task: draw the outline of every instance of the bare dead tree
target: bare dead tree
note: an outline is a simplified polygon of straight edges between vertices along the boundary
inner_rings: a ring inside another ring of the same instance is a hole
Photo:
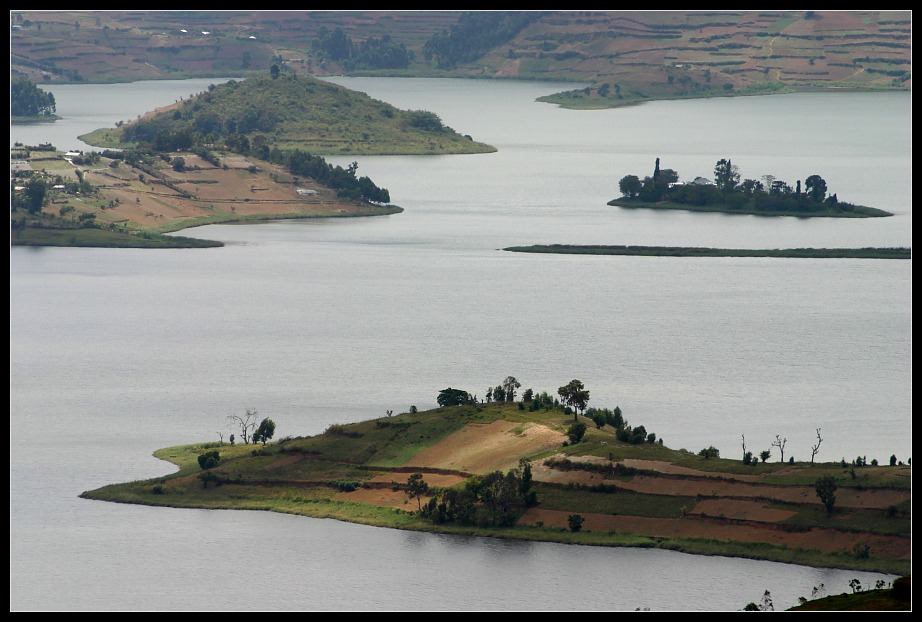
[[[256,408],[247,408],[244,415],[230,414],[227,418],[234,425],[239,427],[241,431],[241,436],[245,444],[249,444],[252,432],[256,429],[258,414]]]
[[[820,434],[821,428],[816,429],[817,440],[816,444],[811,447],[811,464],[813,464],[816,455],[821,444],[823,439],[822,439]]]
[[[745,434],[741,435],[742,441],[742,445],[743,455],[745,458],[746,453],[747,449],[746,451]]]
[[[780,460],[783,464],[784,460],[784,447],[787,441],[787,438],[781,439],[780,435],[776,435],[776,439],[770,445],[779,449],[780,453]]]

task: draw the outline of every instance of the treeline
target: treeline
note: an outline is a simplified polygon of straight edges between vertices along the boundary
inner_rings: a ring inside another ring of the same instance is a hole
[[[426,62],[434,62],[439,69],[451,69],[462,63],[474,61],[492,49],[512,39],[524,28],[542,16],[545,12],[529,11],[478,11],[463,13],[459,18],[458,23],[435,35],[424,45],[423,52]]]
[[[342,64],[349,71],[360,69],[406,69],[414,61],[415,55],[404,43],[395,43],[387,33],[380,38],[370,37],[358,43],[353,42],[339,26],[332,31],[323,26],[312,43],[312,50],[320,56]]]
[[[31,80],[24,78],[15,78],[11,81],[10,90],[10,114],[14,117],[31,117],[52,116],[56,111],[56,104],[54,95],[41,89]]]

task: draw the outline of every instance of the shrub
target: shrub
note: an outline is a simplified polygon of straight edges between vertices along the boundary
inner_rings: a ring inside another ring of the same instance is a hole
[[[220,453],[216,450],[202,453],[198,457],[198,463],[203,470],[209,469],[217,466],[220,462]]]

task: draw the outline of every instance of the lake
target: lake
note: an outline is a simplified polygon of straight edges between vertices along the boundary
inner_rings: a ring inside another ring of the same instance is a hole
[[[337,82],[403,108],[432,110],[450,127],[499,148],[493,155],[330,157],[332,164],[357,164],[406,211],[391,216],[200,227],[183,233],[227,242],[223,248],[198,250],[10,249],[11,512],[11,611],[58,610],[477,610],[506,611],[735,610],[771,591],[776,608],[790,607],[822,583],[830,594],[846,591],[853,577],[867,587],[890,576],[665,552],[513,542],[410,533],[270,513],[161,509],[80,500],[78,494],[105,484],[166,474],[173,468],[150,455],[160,447],[228,437],[227,415],[254,408],[277,423],[277,436],[318,434],[331,425],[435,406],[437,391],[452,385],[480,395],[512,374],[527,388],[551,392],[576,377],[590,390],[589,406],[620,407],[629,423],[644,426],[669,446],[695,452],[713,444],[724,457],[742,456],[741,437],[757,453],[778,436],[788,439],[784,455],[806,460],[821,429],[820,461],[911,459],[911,261],[615,257],[518,254],[500,250],[506,246],[549,243],[708,246],[739,248],[911,246],[911,93],[806,94],[649,103],[619,110],[569,111],[533,100],[573,85],[437,79],[335,78]],[[607,206],[624,174],[651,175],[656,158],[683,178],[711,177],[716,160],[730,158],[746,179],[768,174],[792,182],[819,173],[841,200],[878,207],[896,215],[877,219],[796,219],[628,210]],[[11,141],[87,150],[75,137],[203,90],[213,79],[125,85],[51,85],[62,121],[11,127]]]

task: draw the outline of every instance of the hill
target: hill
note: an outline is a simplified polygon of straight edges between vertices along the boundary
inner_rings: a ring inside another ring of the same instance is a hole
[[[587,409],[584,416],[563,407],[545,393],[528,392],[528,401],[479,403],[473,400],[439,401],[448,405],[425,412],[411,412],[353,424],[331,424],[322,435],[288,438],[266,444],[204,443],[163,449],[154,454],[180,469],[174,475],[115,485],[83,493],[83,498],[174,507],[261,509],[411,530],[606,546],[655,548],[908,575],[911,565],[911,467],[722,460],[714,449],[693,452],[671,449],[641,425],[630,426],[619,409]],[[834,504],[824,507],[817,494],[819,479],[828,476],[833,480]],[[255,411],[234,420],[243,441],[256,426]],[[204,469],[199,455],[218,452]]]
[[[248,11],[141,11],[12,11],[11,73],[37,81],[98,82],[209,76],[237,76],[268,71],[272,63],[281,63],[299,74],[391,75],[566,80],[592,85],[545,99],[569,107],[609,107],[653,99],[829,89],[911,89],[911,11]]]
[[[141,146],[159,151],[186,149],[197,143],[219,144],[245,154],[253,153],[267,160],[272,150],[301,149],[313,154],[378,155],[456,154],[494,152],[495,148],[461,135],[443,124],[436,114],[422,110],[405,111],[361,93],[308,76],[300,76],[276,71],[271,75],[255,76],[211,86],[204,92],[110,129],[104,129],[79,137],[86,143],[98,147],[125,148]]]

